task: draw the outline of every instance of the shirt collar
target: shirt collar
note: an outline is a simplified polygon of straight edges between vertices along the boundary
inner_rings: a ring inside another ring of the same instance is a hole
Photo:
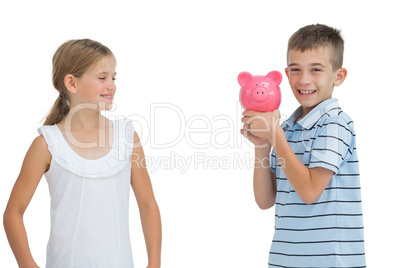
[[[311,110],[305,117],[300,120],[296,122],[297,119],[301,117],[303,109],[303,107],[301,106],[295,110],[295,111],[284,123],[287,128],[291,127],[296,124],[298,124],[304,128],[306,129],[310,129],[321,119],[323,115],[334,109],[339,107],[337,98],[332,98],[327,100],[323,101]]]

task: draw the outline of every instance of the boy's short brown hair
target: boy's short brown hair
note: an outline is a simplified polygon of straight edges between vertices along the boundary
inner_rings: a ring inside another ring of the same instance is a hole
[[[330,60],[334,71],[342,68],[343,60],[344,45],[344,41],[341,35],[341,31],[337,29],[321,24],[317,24],[313,25],[309,25],[301,28],[291,36],[288,42],[288,54],[290,50],[299,50],[302,52],[309,49],[328,48],[332,49],[332,55],[330,56]]]

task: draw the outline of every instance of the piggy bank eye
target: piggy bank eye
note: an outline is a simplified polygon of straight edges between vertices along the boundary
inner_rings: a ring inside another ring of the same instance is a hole
[[[258,86],[258,84],[255,85]]]

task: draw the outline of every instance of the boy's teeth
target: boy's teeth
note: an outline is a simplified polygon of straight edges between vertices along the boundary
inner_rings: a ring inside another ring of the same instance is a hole
[[[316,91],[314,90],[310,91],[298,91],[302,94],[306,94],[305,95],[314,93]]]

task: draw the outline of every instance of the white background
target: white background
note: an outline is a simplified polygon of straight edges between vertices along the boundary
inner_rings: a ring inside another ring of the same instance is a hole
[[[147,158],[166,160],[171,154],[190,159],[190,167],[182,172],[176,164],[150,168],[150,173],[163,221],[163,267],[171,268],[192,267],[267,267],[269,250],[274,228],[274,210],[262,211],[255,205],[252,188],[252,157],[255,151],[239,134],[241,109],[238,102],[237,76],[242,70],[261,75],[277,68],[284,75],[287,40],[296,30],[308,24],[321,23],[342,29],[346,42],[344,66],[349,70],[347,79],[341,87],[335,89],[333,96],[339,98],[340,105],[354,120],[359,152],[364,216],[367,263],[369,267],[396,267],[399,252],[397,244],[401,239],[398,204],[402,177],[398,168],[401,139],[396,135],[399,118],[397,111],[401,89],[399,67],[402,60],[399,34],[402,21],[397,1],[261,1],[254,0],[240,1],[230,0],[179,1],[47,1],[8,1],[0,7],[0,27],[1,123],[0,138],[1,144],[0,211],[3,212],[27,150],[37,134],[36,130],[58,95],[51,84],[51,59],[58,46],[68,39],[89,38],[102,42],[114,52],[118,63],[116,109],[113,114],[144,118],[140,126],[145,126],[142,138]],[[44,267],[46,248],[50,225],[49,218],[50,201],[46,182],[43,178],[25,214],[24,219],[33,256],[39,265]],[[131,205],[131,236],[135,267],[146,267],[147,259],[137,208],[132,194]],[[298,107],[285,77],[281,85],[283,97],[281,113],[287,117]],[[17,267],[4,232],[0,230],[0,267]],[[235,165],[235,155],[249,159],[249,163],[243,168]],[[176,140],[176,144],[167,148],[156,147]],[[167,102],[171,108],[150,109]],[[195,148],[194,143],[206,143],[206,148]],[[232,120],[215,120],[218,115]],[[204,133],[194,133],[196,128],[203,128]],[[228,160],[219,166],[219,158]],[[227,130],[215,136],[222,127]],[[145,122],[152,128],[147,130]]]

